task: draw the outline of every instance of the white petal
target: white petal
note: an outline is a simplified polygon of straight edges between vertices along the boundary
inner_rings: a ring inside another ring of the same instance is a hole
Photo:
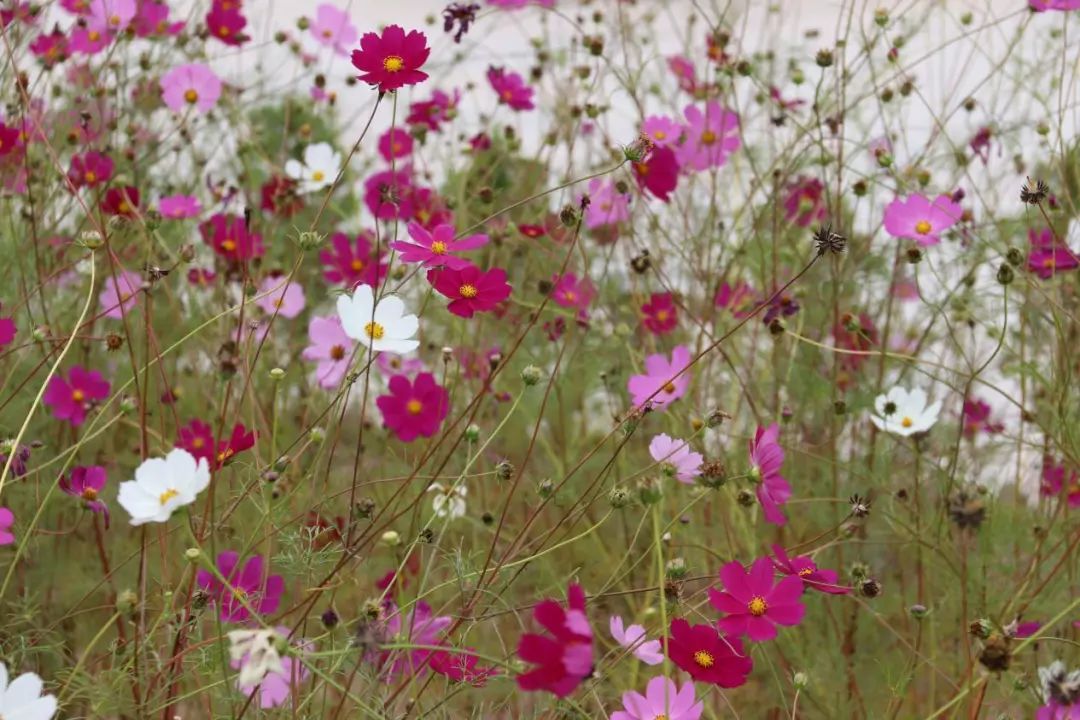
[[[40,677],[34,673],[25,673],[15,679],[7,689],[4,695],[5,719],[8,717],[7,713],[22,706],[27,705],[40,697],[43,687],[43,683]]]
[[[47,695],[31,702],[31,703],[12,709],[8,709],[5,705],[3,719],[5,720],[50,720],[56,712],[57,708],[57,701],[55,697],[51,695]]]
[[[909,409],[913,411],[913,414],[921,414],[926,408],[928,399],[925,391],[920,388],[914,388],[909,395],[910,404]]]
[[[298,160],[291,159],[286,162],[284,167],[285,173],[290,179],[298,180],[302,178],[304,173],[304,167]]]
[[[407,354],[417,349],[420,344],[418,340],[409,340],[389,339],[385,338],[372,344],[372,349],[377,352],[388,352],[396,354]]]
[[[397,295],[385,295],[379,302],[375,309],[374,320],[385,327],[390,327],[395,326],[397,322],[406,313],[405,303]]]
[[[419,322],[417,316],[413,315],[404,315],[398,319],[391,325],[387,326],[386,333],[390,338],[395,339],[407,340],[413,338],[417,333],[419,326]]]
[[[886,423],[880,418],[876,415],[870,415],[870,419],[873,424],[880,430],[886,431]]]

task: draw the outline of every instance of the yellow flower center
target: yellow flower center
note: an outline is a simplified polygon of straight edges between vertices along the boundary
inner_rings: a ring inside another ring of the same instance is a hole
[[[653,134],[654,138],[658,140],[662,140],[667,137],[667,133],[662,130],[655,130]]]
[[[910,428],[913,424],[912,418],[905,416],[901,422],[902,427],[906,428]]]
[[[705,130],[702,134],[700,138],[701,143],[705,145],[711,145],[715,143],[717,139],[716,133],[711,130]]]
[[[97,177],[95,171],[89,170],[84,173],[84,178],[87,183],[92,183],[96,182]]]
[[[184,96],[185,101],[190,104],[194,104],[198,101],[199,97],[198,93],[193,89],[189,89],[185,91]]]
[[[798,574],[801,577],[805,577],[813,574],[814,570],[808,567],[799,571]]]
[[[370,322],[364,325],[364,333],[370,338],[376,340],[382,339],[385,333],[385,329],[381,324],[374,322]]]
[[[447,247],[445,243],[440,241],[433,241],[430,247],[431,252],[438,255],[445,254],[447,250]]]
[[[74,402],[79,403],[83,402],[85,398],[85,395],[83,391],[79,389],[74,389],[72,392],[71,397]]]
[[[92,488],[84,488],[80,495],[81,498],[87,501],[94,501],[98,498],[98,493],[96,489]]]
[[[230,29],[225,26],[221,26],[218,30],[218,34],[223,37],[227,37],[230,33]]]
[[[761,596],[755,596],[750,601],[747,606],[752,615],[758,617],[764,615],[768,608],[766,601]]]
[[[333,33],[331,29],[326,29],[322,31],[322,33],[323,37],[328,39],[332,37]]]
[[[219,463],[223,463],[234,455],[235,451],[231,448],[227,448],[217,454],[217,459]]]
[[[1047,256],[1049,257],[1044,258],[1042,262],[1042,267],[1047,268],[1054,268],[1056,265],[1056,258],[1052,256]]]
[[[164,492],[160,494],[159,499],[160,504],[163,506],[167,504],[169,500],[179,495],[179,493],[176,489],[170,488]]]
[[[324,171],[317,170],[312,173],[312,179],[316,182],[321,182],[325,177]]]
[[[675,392],[676,388],[674,384],[669,382],[663,386],[663,390],[668,393],[671,394]]]
[[[653,720],[668,720],[668,716],[667,715],[662,713],[656,716],[655,716]]]
[[[350,266],[352,270],[358,272],[364,269],[365,265],[362,259],[356,258],[351,261]]]
[[[667,310],[659,310],[656,314],[656,319],[660,321],[664,321],[669,318],[669,314]]]
[[[925,220],[921,220],[915,224],[915,229],[918,234],[925,235],[931,232],[932,228],[931,223]]]
[[[464,298],[470,299],[476,297],[478,294],[478,289],[474,286],[470,284],[463,284],[459,289],[460,295]]]
[[[97,42],[101,36],[99,32],[95,30],[91,30],[88,34],[88,39],[92,42]]]
[[[117,15],[112,15],[109,20],[110,25],[115,27],[121,25],[122,19]]]
[[[391,73],[395,73],[403,69],[404,65],[404,61],[400,56],[394,55],[389,55],[383,61],[383,66],[384,70]]]
[[[694,653],[693,658],[694,662],[700,667],[706,669],[712,667],[715,663],[715,659],[713,655],[707,651],[703,650],[700,650]]]
[[[233,252],[236,248],[236,244],[232,239],[227,239],[222,242],[222,248],[228,252]]]
[[[418,399],[412,399],[407,402],[406,407],[407,412],[412,415],[416,415],[420,414],[423,409],[423,405]]]
[[[202,437],[197,437],[192,440],[191,444],[194,449],[200,449],[205,446],[205,441]]]

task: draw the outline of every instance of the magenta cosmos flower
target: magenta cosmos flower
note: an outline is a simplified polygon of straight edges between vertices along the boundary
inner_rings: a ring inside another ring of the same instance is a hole
[[[383,415],[384,425],[393,431],[400,441],[411,442],[419,436],[428,437],[435,435],[449,411],[449,394],[447,390],[436,383],[434,376],[430,373],[424,372],[418,374],[413,382],[405,375],[398,375],[391,378],[388,384],[389,394],[378,397],[375,403]]]
[[[927,197],[917,194],[904,199],[897,198],[886,207],[884,214],[884,228],[893,237],[915,240],[920,246],[931,246],[939,243],[942,234],[960,220],[962,213],[962,208],[947,195],[940,195],[931,202]]]
[[[261,234],[250,232],[243,217],[217,213],[200,225],[200,233],[205,243],[211,246],[216,254],[230,261],[236,262],[261,257],[264,252]]]
[[[99,499],[107,481],[106,469],[98,465],[85,467],[80,466],[72,468],[70,475],[62,477],[59,483],[60,490],[70,496],[81,499],[85,508],[99,514],[103,514],[108,528],[109,516],[108,509],[104,502]]]
[[[181,113],[193,108],[204,114],[214,107],[221,94],[222,86],[220,78],[206,65],[198,63],[177,66],[161,77],[160,84],[164,103],[174,112]]]
[[[662,409],[672,402],[684,396],[689,386],[690,378],[689,368],[692,355],[686,346],[680,345],[674,348],[670,360],[663,355],[657,354],[647,356],[645,360],[645,374],[630,376],[628,383],[628,390],[632,396],[632,401],[635,407],[642,407],[648,402],[656,409]]]
[[[778,443],[779,426],[776,422],[765,428],[758,427],[754,439],[749,443],[750,469],[751,476],[757,483],[757,496],[762,507],[765,520],[773,524],[780,525],[786,524],[786,519],[779,506],[787,502],[792,493],[790,486],[780,472],[785,455]]]
[[[700,453],[692,452],[687,441],[673,439],[666,434],[659,434],[652,439],[649,446],[649,451],[652,458],[661,465],[665,473],[686,484],[692,484],[699,471],[703,461],[703,457]]]
[[[331,283],[342,284],[350,288],[363,284],[378,287],[387,272],[387,265],[383,253],[376,254],[374,243],[374,235],[369,231],[362,231],[352,241],[345,233],[337,232],[330,237],[330,248],[321,251],[319,257],[323,267],[324,278]]]
[[[850,592],[850,588],[838,584],[838,571],[818,568],[810,556],[789,557],[782,545],[774,545],[773,550],[775,557],[771,559],[775,569],[783,574],[797,576],[802,580],[806,588],[810,588],[829,594],[846,594]]]
[[[963,435],[971,438],[982,432],[989,434],[996,434],[1004,431],[1004,425],[1000,422],[996,422],[991,419],[992,409],[985,401],[977,398],[964,401],[962,413]]]
[[[195,196],[178,194],[164,197],[159,200],[158,209],[163,217],[175,219],[181,219],[194,217],[198,215],[202,210],[201,204]]]
[[[803,582],[799,576],[788,576],[775,583],[773,565],[769,558],[756,559],[748,572],[737,560],[727,564],[720,569],[720,577],[724,586],[724,591],[709,588],[710,605],[726,614],[716,623],[721,632],[737,636],[745,634],[753,641],[762,641],[774,638],[777,634],[776,625],[793,626],[800,624],[806,610],[801,601]]]
[[[678,322],[678,309],[674,302],[671,293],[653,293],[650,297],[649,301],[641,306],[642,320],[644,326],[655,335],[663,335],[674,330]]]
[[[1080,507],[1080,476],[1075,469],[1069,470],[1065,465],[1056,463],[1052,457],[1044,456],[1041,477],[1040,494],[1045,497],[1054,498],[1066,497],[1070,508]]]
[[[117,33],[126,28],[134,18],[137,12],[136,0],[90,0],[87,26],[100,32]]]
[[[89,151],[81,155],[77,154],[72,157],[70,168],[67,174],[69,180],[76,189],[84,187],[92,187],[108,181],[112,176],[114,164],[110,157],[93,151]]]
[[[680,687],[673,681],[661,675],[650,680],[647,686],[645,696],[631,690],[622,695],[623,710],[614,712],[609,720],[698,720],[703,712],[703,702],[696,700],[693,682],[686,682]]]
[[[428,267],[442,266],[452,270],[462,270],[473,265],[467,260],[454,256],[453,253],[476,249],[488,243],[488,235],[476,234],[456,240],[454,226],[447,224],[438,225],[430,232],[417,223],[411,221],[406,228],[413,242],[397,241],[390,243],[389,247],[401,253],[401,260],[408,263],[419,263]]]
[[[1075,10],[1080,9],[1080,0],[1030,0],[1029,4],[1032,10],[1039,12],[1050,10],[1061,11]]]
[[[66,379],[59,374],[52,377],[42,398],[44,403],[52,407],[54,417],[60,420],[67,420],[74,426],[80,425],[85,419],[88,409],[96,402],[108,397],[110,385],[99,372],[85,369],[77,365],[71,368]]]
[[[583,310],[587,309],[596,293],[595,288],[591,280],[587,277],[578,278],[575,273],[553,276],[553,284],[550,293],[551,300],[561,307]]]
[[[489,67],[486,74],[489,83],[497,95],[500,104],[504,104],[517,111],[530,110],[534,109],[533,97],[534,91],[524,80],[521,75],[513,72],[506,72],[504,68],[498,67]]]
[[[277,314],[286,318],[294,318],[302,312],[306,304],[306,300],[302,286],[294,280],[290,282],[286,275],[273,275],[263,280],[258,289],[258,295],[264,295],[255,302],[263,311],[269,314]]]
[[[338,386],[348,370],[353,342],[345,333],[339,318],[335,315],[330,317],[313,317],[309,323],[308,333],[311,344],[302,351],[302,359],[318,363],[313,377],[322,388],[331,389]],[[384,353],[379,356],[380,361],[389,355]]]
[[[690,625],[685,619],[674,619],[670,626],[670,635],[667,640],[667,656],[674,664],[689,674],[693,680],[717,685],[726,688],[735,688],[744,684],[753,666],[752,660],[746,653],[740,638],[723,636],[711,625]]]
[[[500,268],[483,271],[470,264],[461,269],[441,269],[430,270],[427,275],[428,282],[441,294],[451,299],[448,308],[450,312],[461,317],[470,318],[477,312],[490,311],[510,296],[513,288],[506,281],[506,272]]]
[[[415,85],[427,79],[428,75],[420,70],[427,60],[430,53],[424,33],[414,30],[407,33],[398,25],[388,25],[380,35],[372,32],[364,34],[360,42],[360,49],[352,51],[351,62],[361,73],[358,79],[378,88],[380,93],[390,92],[407,85]]]
[[[406,677],[414,677],[427,673],[430,668],[429,658],[433,651],[428,648],[442,644],[441,636],[454,620],[449,616],[435,616],[427,602],[417,602],[414,608],[404,620],[401,613],[391,600],[386,605],[387,620],[384,631],[388,640],[428,647],[420,649],[401,649],[384,651],[377,656],[377,661],[381,666],[387,683],[396,683]]]
[[[99,304],[105,317],[120,319],[127,313],[135,302],[139,290],[142,284],[142,279],[140,273],[124,270],[117,270],[114,276],[110,275],[106,279],[104,288],[99,296]]]
[[[357,29],[351,22],[347,13],[332,5],[323,3],[317,7],[315,20],[310,24],[310,32],[317,42],[332,49],[340,55],[347,55],[349,47],[355,44],[358,36]]]
[[[5,347],[13,341],[17,333],[17,326],[13,318],[9,316],[7,317],[0,317],[0,348]]]
[[[1073,253],[1067,245],[1056,240],[1052,230],[1045,228],[1041,231],[1029,230],[1028,234],[1030,249],[1027,263],[1028,269],[1042,279],[1049,279],[1057,273],[1068,270],[1073,270],[1080,266],[1080,257]]]
[[[554,600],[546,598],[534,607],[534,618],[550,635],[526,633],[521,636],[518,647],[518,657],[536,667],[517,676],[517,686],[526,691],[548,691],[561,698],[571,694],[593,671],[593,635],[585,610],[585,594],[579,585],[571,584],[568,589],[567,609]]]
[[[613,615],[609,620],[609,629],[612,636],[619,645],[632,651],[633,655],[643,662],[649,665],[656,665],[661,663],[664,657],[659,640],[648,640],[644,627],[635,623],[625,628],[623,619],[617,615]]]
[[[284,587],[283,577],[276,575],[269,575],[264,568],[263,557],[257,555],[247,559],[242,568],[238,568],[239,554],[234,551],[224,551],[217,556],[216,565],[221,575],[227,580],[229,588],[222,584],[213,573],[207,570],[199,570],[196,577],[197,583],[220,608],[220,619],[225,622],[242,622],[252,617],[248,608],[260,614],[272,614],[277,610]]]
[[[11,530],[14,524],[15,519],[11,510],[5,507],[0,507],[0,546],[5,546],[14,543],[15,537]]]
[[[629,196],[619,192],[614,181],[595,178],[589,182],[588,188],[589,204],[585,212],[584,224],[589,230],[626,221],[630,219],[630,203]]]
[[[652,150],[643,162],[635,162],[632,168],[639,185],[655,197],[664,202],[670,202],[671,193],[677,188],[680,167],[675,153],[671,148],[658,146]]]
[[[379,137],[378,146],[379,153],[388,163],[396,159],[407,157],[412,154],[414,142],[412,137],[407,131],[395,126]]]
[[[787,188],[787,195],[784,200],[785,218],[788,222],[792,222],[800,227],[806,227],[814,223],[820,222],[826,215],[827,211],[824,201],[824,184],[816,178],[809,178],[799,177]]]
[[[704,112],[696,106],[688,105],[683,112],[687,122],[683,141],[677,151],[677,158],[681,167],[699,171],[724,165],[729,155],[739,148],[741,143],[739,136],[739,119],[737,114],[724,108],[717,101],[709,101]]]

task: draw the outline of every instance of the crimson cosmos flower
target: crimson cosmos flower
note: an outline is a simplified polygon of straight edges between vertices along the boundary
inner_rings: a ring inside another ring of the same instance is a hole
[[[525,691],[546,690],[561,698],[567,696],[593,672],[593,636],[585,610],[585,594],[579,585],[571,584],[568,589],[567,609],[563,608],[557,601],[550,599],[543,600],[534,608],[534,618],[551,636],[529,633],[523,634],[519,640],[518,654],[521,659],[537,666],[517,677],[518,686]]]
[[[469,319],[478,311],[490,311],[510,296],[512,288],[506,281],[506,272],[498,267],[484,272],[472,264],[460,269],[432,269],[427,274],[428,282],[441,294],[451,299],[448,308],[453,314]]]
[[[734,688],[744,684],[753,666],[752,660],[746,653],[740,640],[734,637],[723,636],[711,625],[690,625],[684,618],[671,621],[670,634],[666,646],[668,658],[677,666],[687,672],[693,680],[717,685],[726,688]]]
[[[427,79],[428,75],[420,70],[430,54],[424,33],[414,30],[406,34],[402,27],[395,25],[385,27],[381,35],[372,32],[362,35],[360,49],[353,51],[351,56],[352,64],[362,73],[358,79],[377,87],[380,93],[390,92],[407,85],[415,85]]]

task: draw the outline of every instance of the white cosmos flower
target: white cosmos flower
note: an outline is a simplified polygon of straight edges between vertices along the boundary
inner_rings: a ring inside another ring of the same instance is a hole
[[[304,194],[318,191],[330,186],[337,176],[341,168],[341,155],[327,142],[308,145],[305,149],[303,162],[290,158],[285,165],[285,172],[288,177],[298,182],[298,192]]]
[[[357,287],[352,296],[342,295],[338,298],[338,312],[345,333],[373,351],[383,351],[399,354],[410,352],[418,347],[419,341],[411,338],[416,334],[419,324],[417,317],[406,313],[405,304],[399,297],[392,295],[383,296],[376,304],[371,286],[362,284]]]
[[[437,493],[432,501],[433,509],[437,517],[449,517],[453,519],[465,516],[467,490],[466,486],[460,484],[452,490],[438,483],[433,483],[427,491]]]
[[[928,404],[927,394],[921,389],[915,388],[910,391],[898,386],[889,390],[887,394],[878,396],[875,401],[875,414],[871,414],[871,420],[877,428],[889,433],[906,437],[929,430],[937,421],[941,408],[941,401]]]
[[[7,667],[0,662],[0,718],[15,720],[50,720],[55,714],[57,707],[57,701],[54,695],[42,695],[43,681],[39,676],[33,673],[22,674],[9,684]]]
[[[285,676],[285,671],[278,646],[279,632],[273,628],[254,629],[230,631],[227,635],[230,642],[229,654],[232,661],[243,662],[240,668],[238,683],[242,686],[257,686],[269,672]]]
[[[131,516],[131,524],[135,526],[150,522],[166,522],[176,509],[194,502],[198,493],[205,489],[211,480],[206,458],[195,459],[187,450],[176,448],[169,452],[165,458],[153,458],[145,460],[136,470],[134,480],[120,483],[118,502]]]

